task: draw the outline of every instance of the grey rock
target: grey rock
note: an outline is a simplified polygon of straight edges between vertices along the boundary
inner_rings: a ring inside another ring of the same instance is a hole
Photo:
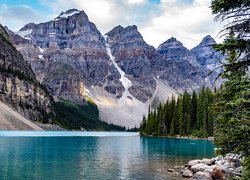
[[[241,166],[239,167],[237,167],[233,172],[234,174],[242,176],[243,171],[243,167]]]
[[[190,167],[200,163],[203,162],[199,159],[194,159],[196,160],[192,160],[188,162],[188,166]]]
[[[206,172],[198,172],[194,174],[191,178],[191,180],[212,180],[212,178],[210,174]]]
[[[184,171],[183,169],[181,173],[183,177],[192,177],[193,176],[193,172],[187,168],[184,169]]]
[[[219,169],[221,168],[216,165],[210,165],[212,166],[208,166],[204,171],[205,172],[212,173],[215,168]]]
[[[217,156],[215,159],[216,161],[223,160],[223,156],[221,155]]]
[[[168,172],[174,172],[174,169],[167,169]]]
[[[192,166],[191,165],[191,169],[190,167],[191,171],[193,171],[195,173],[201,171],[203,171],[208,168],[208,165],[207,165],[203,163],[199,163],[197,164],[196,164]]]
[[[212,164],[211,159],[203,158],[201,162],[205,164],[210,165]]]

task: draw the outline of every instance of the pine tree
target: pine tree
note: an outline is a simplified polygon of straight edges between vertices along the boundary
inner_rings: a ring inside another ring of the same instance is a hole
[[[183,125],[184,127],[183,116],[183,102],[181,97],[178,97],[177,104],[178,121],[178,134],[180,135],[184,135],[184,129]]]
[[[250,82],[249,75],[246,73],[244,68],[235,68],[238,64],[239,58],[241,58],[239,52],[236,48],[225,48],[238,43],[238,41],[231,32],[229,36],[222,45],[217,46],[218,50],[222,48],[225,51],[221,51],[226,55],[226,60],[227,62],[222,73],[222,77],[226,78],[227,80],[223,85],[221,89],[217,92],[217,101],[215,108],[217,113],[216,124],[216,137],[215,142],[217,146],[222,148],[222,153],[232,152],[244,154],[245,158],[245,169],[244,174],[245,178],[250,178]]]
[[[191,120],[191,124],[190,122],[191,126],[191,129],[192,131],[197,128],[197,95],[195,91],[193,91],[191,103],[191,116],[190,114]]]
[[[175,135],[176,121],[175,123],[176,109],[176,101],[174,96],[172,94],[171,105],[171,119],[170,130],[170,134],[171,136]]]
[[[187,91],[185,91],[183,95],[183,123],[184,135],[189,135],[191,132],[191,125],[190,127],[191,123],[190,121],[191,109],[191,98]]]
[[[204,85],[199,92],[198,94],[197,105],[197,129],[202,132],[203,128],[204,116],[205,112],[204,114],[204,102],[205,90]]]

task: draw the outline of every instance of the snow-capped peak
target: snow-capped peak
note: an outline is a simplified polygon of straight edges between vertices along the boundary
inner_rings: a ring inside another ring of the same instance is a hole
[[[62,12],[58,17],[53,20],[56,21],[62,18],[67,18],[76,14],[80,13],[80,11],[76,9],[71,9],[65,12]]]

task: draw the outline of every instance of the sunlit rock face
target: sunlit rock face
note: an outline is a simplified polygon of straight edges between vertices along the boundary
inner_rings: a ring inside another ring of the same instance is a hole
[[[45,120],[50,121],[50,119],[44,116],[53,113],[52,105],[53,101],[51,97],[45,89],[40,85],[28,63],[24,61],[22,56],[11,43],[9,37],[6,30],[0,24],[0,87],[0,101],[1,101],[9,105],[17,111],[28,119],[37,121],[40,120]]]
[[[94,86],[100,86],[110,93],[120,97],[124,89],[124,88],[119,80],[120,76],[116,69],[111,62],[106,50],[105,41],[103,37],[94,24],[90,22],[85,12],[74,9],[61,13],[58,17],[51,21],[38,24],[26,24],[19,32],[15,33],[23,36],[26,41],[23,43],[16,43],[18,50],[20,50],[26,59],[31,65],[39,80],[49,88],[54,96],[55,97],[64,98],[73,101],[84,102],[84,98],[80,92],[80,85],[83,84],[87,87]],[[13,40],[14,42],[18,41],[14,35]]]

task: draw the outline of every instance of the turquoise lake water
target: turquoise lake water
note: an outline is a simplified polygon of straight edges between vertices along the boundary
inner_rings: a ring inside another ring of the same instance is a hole
[[[195,140],[167,138],[141,137],[136,133],[90,132],[69,132],[65,131],[51,132],[46,131],[42,132],[20,131],[0,131],[0,179],[57,179],[61,180],[66,179],[108,179],[112,180],[119,179],[176,179],[166,170],[177,165],[185,164],[191,159],[206,157],[212,157],[214,154],[214,146],[210,141],[204,140]]]

